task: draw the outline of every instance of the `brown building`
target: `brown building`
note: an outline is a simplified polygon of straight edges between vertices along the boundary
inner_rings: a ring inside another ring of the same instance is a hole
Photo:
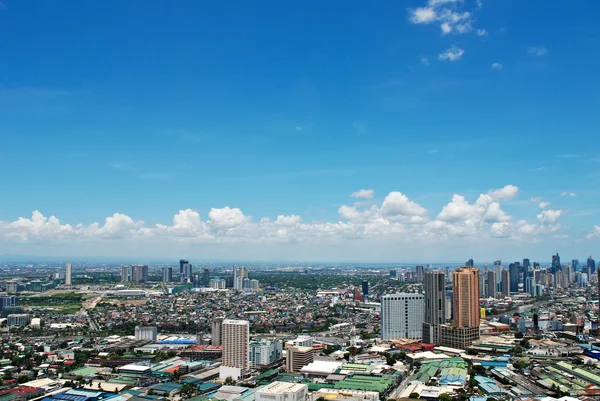
[[[301,369],[303,367],[314,361],[314,351],[312,347],[304,347],[300,346],[298,347],[291,347],[287,349],[286,364],[286,371],[291,372],[299,372]]]
[[[479,269],[463,267],[456,270],[453,274],[453,285],[454,303],[453,307],[454,315],[454,320],[452,326],[442,326],[440,335],[441,337],[440,342],[447,346],[455,348],[463,349],[471,345],[474,341],[479,339],[480,327],[480,307],[479,300],[480,296],[479,275]]]

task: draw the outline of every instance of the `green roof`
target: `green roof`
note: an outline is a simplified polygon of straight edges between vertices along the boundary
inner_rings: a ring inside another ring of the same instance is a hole
[[[346,378],[336,383],[334,388],[337,389],[363,390],[368,391],[376,391],[380,393],[384,393],[393,383],[393,379],[378,377],[370,376],[354,375],[354,376]]]
[[[69,374],[73,376],[81,376],[83,377],[94,376],[98,374],[99,370],[95,368],[91,367],[85,367],[78,369],[71,372]]]

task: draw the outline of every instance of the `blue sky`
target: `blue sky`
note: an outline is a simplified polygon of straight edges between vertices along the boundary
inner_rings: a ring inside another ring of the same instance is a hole
[[[598,2],[569,2],[568,7],[549,7],[548,1],[434,0],[385,2],[343,1],[264,2],[128,1],[49,1],[3,0],[0,9],[0,186],[0,246],[8,253],[76,255],[176,256],[180,253],[199,258],[456,261],[475,255],[482,259],[531,257],[546,261],[556,249],[568,258],[592,255],[600,239],[598,123],[600,119],[600,82],[597,77],[600,39],[594,16],[600,11]],[[519,190],[478,202],[480,195],[511,185]],[[500,203],[504,215],[492,217],[487,209],[492,202]],[[348,196],[359,189],[373,189],[365,199]],[[447,204],[464,212],[448,217],[442,213]],[[454,193],[463,196],[470,204],[451,203]],[[389,211],[393,200],[404,206]]]

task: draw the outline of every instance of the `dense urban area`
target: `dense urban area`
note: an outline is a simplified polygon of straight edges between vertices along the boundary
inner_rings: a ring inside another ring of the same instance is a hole
[[[2,347],[0,358],[0,401],[140,401],[144,400],[317,401],[369,401],[410,399],[475,401],[596,399],[600,394],[600,344],[598,336],[598,275],[594,259],[564,263],[556,253],[550,263],[521,262],[478,264],[471,259],[461,265],[321,265],[313,264],[257,265],[193,264],[185,259],[173,264],[133,265],[90,263],[3,263],[1,268],[2,292],[0,298]]]

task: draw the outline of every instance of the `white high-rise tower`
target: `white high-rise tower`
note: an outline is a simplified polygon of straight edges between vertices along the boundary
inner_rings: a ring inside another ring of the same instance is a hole
[[[230,377],[236,380],[242,377],[247,373],[249,365],[249,322],[244,320],[236,320],[226,319],[222,321],[221,330],[222,358],[222,365],[219,369],[219,375],[222,380]]]
[[[67,263],[66,265],[65,278],[65,285],[70,286],[72,282],[71,280],[72,274],[72,267],[70,263]]]

